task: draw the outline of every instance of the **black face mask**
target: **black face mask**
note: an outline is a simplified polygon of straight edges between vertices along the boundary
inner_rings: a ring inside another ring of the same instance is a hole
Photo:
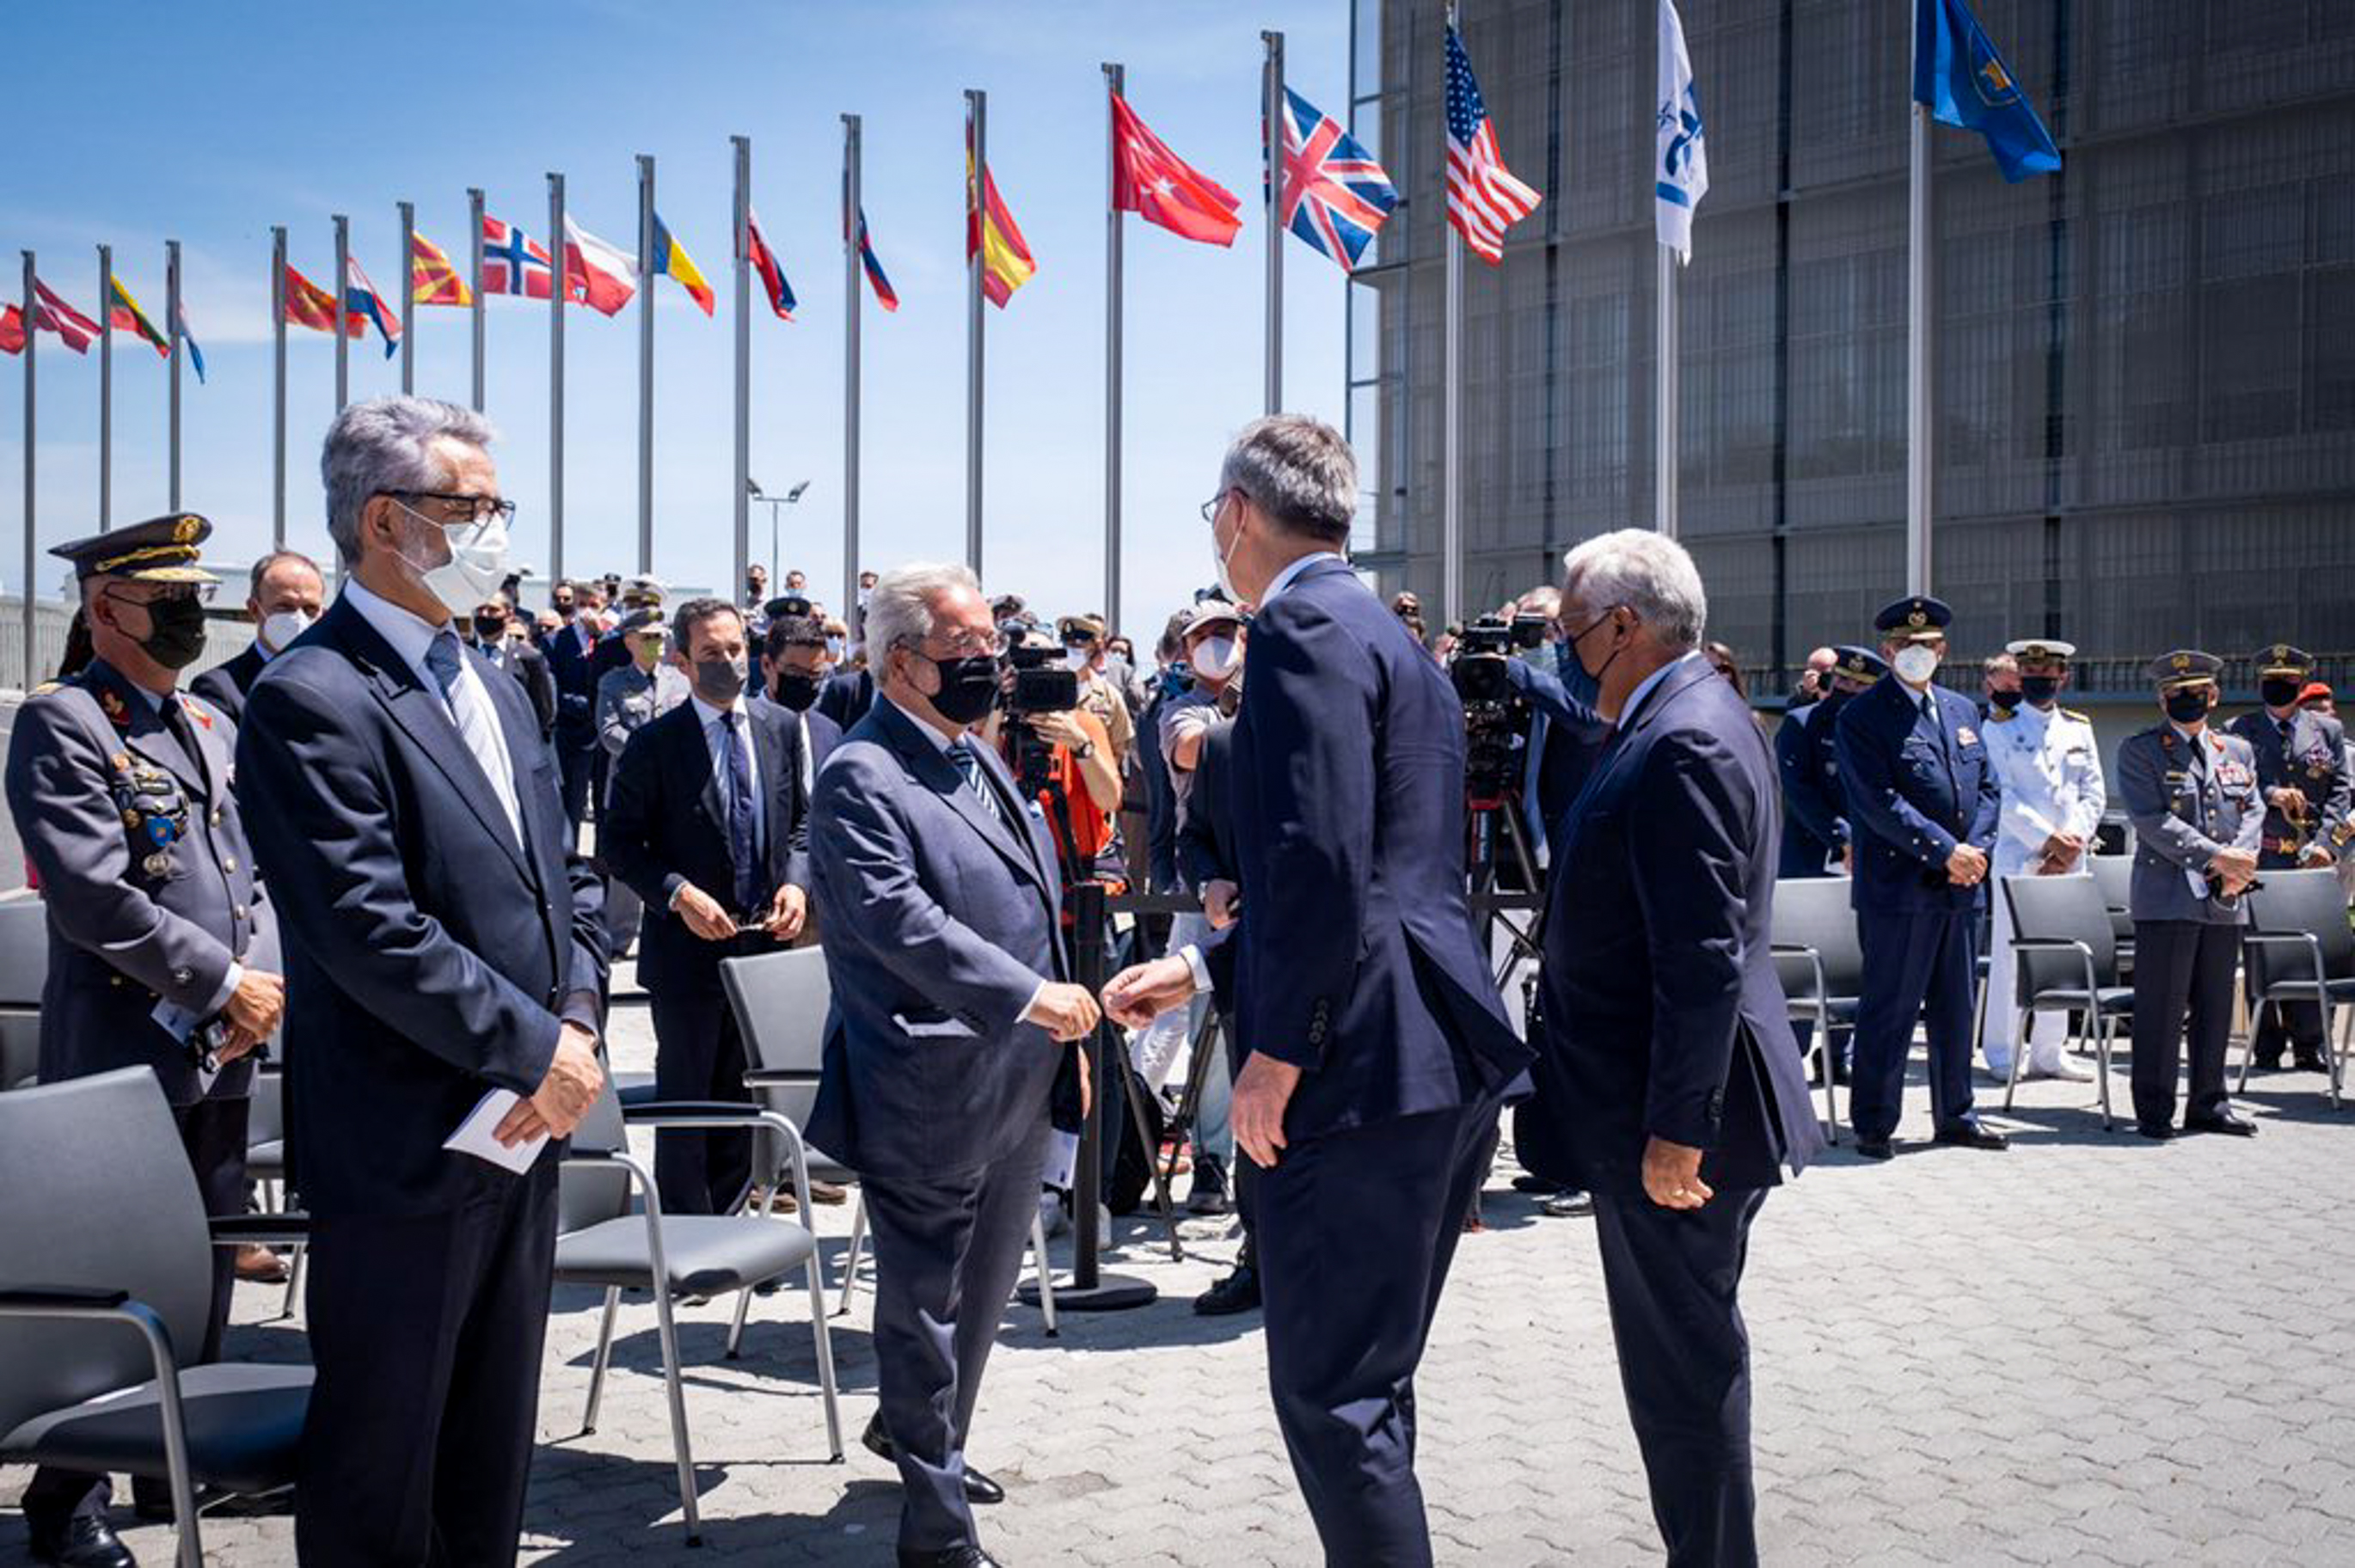
[[[1849,691],[1835,687],[1824,692],[1820,699],[1823,706],[1829,711],[1836,711],[1849,701],[1853,694]]]
[[[2209,695],[2203,688],[2192,688],[2168,692],[2164,699],[2165,709],[2169,718],[2179,723],[2188,724],[2202,720],[2209,709]]]
[[[940,690],[929,698],[932,707],[943,718],[955,724],[969,724],[984,717],[989,710],[998,690],[998,660],[992,655],[979,655],[954,659],[932,661],[941,679]]]
[[[506,633],[506,622],[503,617],[475,617],[473,624],[478,639],[486,643],[494,643],[503,638]]]
[[[2290,707],[2295,703],[2300,688],[2296,681],[2281,677],[2267,677],[2261,682],[2260,691],[2263,701],[2270,708],[2280,709]]]
[[[784,708],[796,712],[805,711],[815,702],[819,688],[819,681],[815,676],[782,670],[776,676],[773,691],[773,699]]]
[[[1585,636],[1604,628],[1610,620],[1613,611],[1607,610],[1578,634],[1565,637],[1562,645],[1568,652],[1567,657],[1598,689],[1605,674],[1622,649],[1615,648],[1604,659],[1601,668],[1588,671],[1582,649]]]
[[[2039,706],[2049,704],[2056,698],[2060,688],[2060,677],[2047,676],[2022,676],[2020,690],[2027,701]]]
[[[149,602],[145,606],[152,625],[149,635],[138,642],[147,656],[165,668],[176,670],[186,667],[202,655],[207,640],[205,610],[202,602],[192,596]]]
[[[2015,709],[2022,700],[2023,688],[1997,688],[1989,690],[1987,696],[1990,706],[1999,711],[2008,713]]]

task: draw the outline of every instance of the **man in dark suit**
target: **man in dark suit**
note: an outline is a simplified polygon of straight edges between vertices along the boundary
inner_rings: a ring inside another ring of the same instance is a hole
[[[798,936],[807,912],[806,796],[800,731],[784,709],[748,702],[749,653],[742,613],[725,600],[699,597],[681,603],[672,618],[673,656],[689,677],[690,698],[636,731],[614,764],[598,847],[611,872],[625,882],[645,905],[637,974],[649,994],[657,1043],[656,1086],[660,1100],[684,1102],[747,1101],[744,1046],[719,974],[722,958],[773,952]],[[665,1129],[656,1136],[655,1177],[666,1212],[723,1214],[736,1207],[750,1177],[750,1135]]]
[[[553,731],[554,752],[559,768],[563,806],[575,836],[587,813],[591,788],[598,773],[597,760],[602,754],[593,710],[597,684],[596,651],[600,635],[597,621],[603,605],[602,592],[592,580],[585,580],[570,585],[571,615],[547,638],[544,651],[557,691],[557,713]]]
[[[203,598],[218,580],[196,563],[210,524],[197,516],[176,514],[56,547],[49,552],[74,564],[94,656],[79,672],[31,692],[12,727],[5,773],[7,802],[28,860],[38,874],[49,944],[40,1016],[39,1077],[48,1083],[140,1065],[151,1069],[169,1104],[208,1213],[242,1212],[253,1051],[276,1029],[283,999],[273,912],[258,883],[232,776],[235,723],[175,688],[204,644]],[[111,1490],[105,1475],[42,1467],[23,1497],[34,1559],[75,1568],[121,1568],[133,1561],[104,1520]],[[178,1347],[185,1365],[216,1360],[232,1295],[232,1251],[214,1251],[210,1310],[202,1344]],[[136,1480],[133,1499],[143,1515],[171,1506],[161,1482]]]
[[[1671,1564],[1754,1563],[1748,1343],[1737,1300],[1751,1226],[1766,1191],[1823,1147],[1769,945],[1779,814],[1774,759],[1745,703],[1696,651],[1707,617],[1701,579],[1683,548],[1650,530],[1626,530],[1588,540],[1567,557],[1562,616],[1575,657],[1600,680],[1600,709],[1616,727],[1579,798],[1558,826],[1546,932],[1539,1079],[1562,1166],[1541,1172],[1593,1190],[1606,1289],[1626,1396]]]
[[[850,731],[818,779],[809,837],[815,902],[858,917],[826,921],[822,933],[833,996],[820,1088],[807,1130],[810,1140],[860,1173],[879,1267],[874,1320],[880,1400],[865,1445],[896,1463],[906,1491],[897,1545],[901,1564],[961,1568],[992,1562],[977,1542],[970,1504],[1000,1500],[1003,1490],[965,1459],[981,1376],[1037,1213],[1054,1087],[1071,1054],[1053,1045],[1086,1038],[1100,1019],[1093,997],[1071,983],[1059,923],[1060,874],[1046,827],[992,751],[967,734],[996,698],[1000,638],[975,578],[962,566],[913,565],[883,575],[869,599],[869,652],[882,699]]]
[[[290,1163],[312,1221],[308,1328],[317,1378],[302,1445],[294,1539],[304,1562],[345,1563],[505,1563],[515,1556],[533,1441],[554,1243],[558,1150],[601,1091],[597,1005],[605,968],[598,882],[572,853],[555,773],[524,691],[462,645],[452,613],[495,592],[505,567],[506,513],[482,416],[446,403],[402,397],[351,404],[331,425],[323,457],[330,529],[351,573],[332,611],[253,688],[238,754],[239,776],[288,948]],[[548,1139],[519,1173],[443,1145],[496,1092],[511,1100],[492,1132],[510,1150]]]
[[[527,639],[511,635],[512,603],[503,591],[474,607],[471,619],[472,641],[489,665],[511,674],[523,687],[538,718],[543,740],[552,733],[557,709],[556,689],[546,656]]]
[[[1206,956],[1190,951],[1122,973],[1106,989],[1107,1007],[1124,1023],[1167,1009],[1209,981],[1231,993],[1244,1061],[1232,1091],[1235,1137],[1260,1169],[1253,1198],[1273,1397],[1295,1470],[1331,1563],[1428,1563],[1432,1548],[1413,1463],[1415,1371],[1506,1090],[1530,1057],[1510,1029],[1476,937],[1465,893],[1464,713],[1445,674],[1341,556],[1358,501],[1356,463],[1338,432],[1303,416],[1275,416],[1248,425],[1226,456],[1218,495],[1205,507],[1224,582],[1256,606],[1234,744],[1234,825],[1243,910],[1229,938]]]
[[[195,677],[188,689],[208,701],[234,722],[241,718],[245,695],[269,660],[288,646],[321,616],[325,588],[323,576],[314,561],[298,552],[280,549],[264,556],[251,567],[246,614],[256,629],[253,642],[229,661]]]
[[[825,679],[816,699],[816,710],[833,721],[846,734],[861,720],[873,704],[877,686],[872,671],[873,647],[869,638],[869,664],[837,671]]]
[[[1952,612],[1937,599],[1913,595],[1885,607],[1875,620],[1891,673],[1846,704],[1835,720],[1837,759],[1853,839],[1852,903],[1858,914],[1864,971],[1854,1042],[1851,1111],[1860,1156],[1889,1159],[1901,1115],[1905,1067],[1917,1019],[1928,1039],[1934,1142],[1995,1151],[2009,1147],[2005,1136],[1983,1125],[1975,1113],[1971,1076],[1977,909],[1999,820],[2000,790],[1971,699],[1933,684]]]
[[[776,610],[779,601],[771,601],[770,617],[762,636],[761,688],[754,706],[772,706],[784,712],[797,725],[802,741],[805,786],[843,737],[843,729],[816,707],[824,678],[827,643],[825,628],[805,599],[799,610]]]

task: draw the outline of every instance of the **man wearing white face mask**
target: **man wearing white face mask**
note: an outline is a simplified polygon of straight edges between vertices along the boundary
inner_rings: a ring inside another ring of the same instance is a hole
[[[190,690],[223,711],[233,720],[241,720],[246,695],[268,662],[292,644],[320,617],[324,595],[324,577],[316,564],[307,557],[293,550],[276,550],[253,564],[246,612],[257,629],[255,641],[237,656],[195,678]]]
[[[1068,615],[1060,619],[1057,630],[1069,666],[1079,677],[1081,709],[1096,718],[1105,729],[1114,766],[1124,773],[1135,739],[1135,726],[1121,688],[1107,669],[1105,626],[1102,618],[1094,615]]]

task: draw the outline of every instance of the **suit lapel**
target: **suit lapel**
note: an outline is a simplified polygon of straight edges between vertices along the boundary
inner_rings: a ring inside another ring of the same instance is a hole
[[[772,881],[782,880],[790,830],[787,819],[793,793],[799,789],[798,768],[788,763],[782,720],[790,717],[767,705],[748,703],[749,726],[758,762],[759,795],[762,810],[764,856]]]
[[[101,687],[100,699],[111,720],[117,710],[126,717],[129,722],[120,727],[127,747],[172,773],[184,787],[207,799],[211,799],[210,784],[200,760],[190,756],[170,731],[148,697],[112,667],[99,659],[91,666],[95,683]],[[167,699],[177,701],[176,692]]]
[[[967,785],[963,773],[927,737],[915,731],[915,721],[879,694],[875,709],[910,770],[936,792],[978,835],[1028,880],[1040,884],[1044,880],[1031,853],[1015,837],[1014,816],[1002,823]],[[987,762],[984,763],[985,779],[990,774]]]

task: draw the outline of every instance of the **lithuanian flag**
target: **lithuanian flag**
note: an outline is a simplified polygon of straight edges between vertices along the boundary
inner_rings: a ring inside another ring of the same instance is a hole
[[[109,307],[112,325],[118,330],[132,332],[153,346],[160,357],[169,358],[170,347],[166,339],[152,324],[119,278],[110,274],[110,293]]]
[[[652,273],[670,275],[687,291],[708,317],[715,313],[715,293],[689,257],[672,237],[657,213],[654,219],[654,240]]]
[[[970,138],[968,134],[967,180],[968,209],[968,262],[978,250],[983,261],[983,290],[987,298],[1002,310],[1015,291],[1031,280],[1037,269],[1034,258],[986,167],[983,169],[979,184],[982,197],[981,212],[975,211],[975,183]]]

